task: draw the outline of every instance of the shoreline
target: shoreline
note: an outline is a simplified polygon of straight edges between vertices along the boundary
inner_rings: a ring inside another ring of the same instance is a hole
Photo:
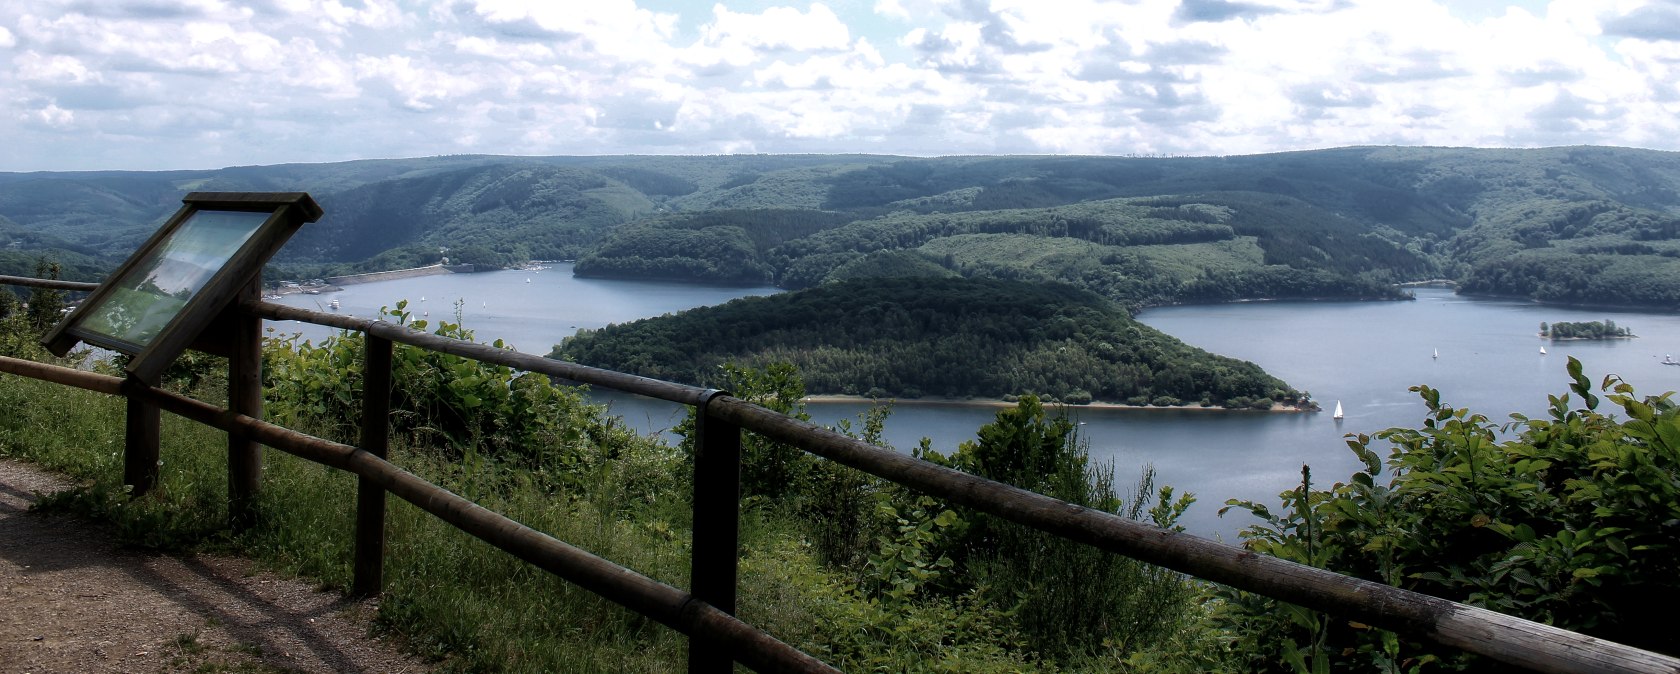
[[[866,404],[883,402],[896,406],[945,407],[1002,409],[1013,408],[1018,403],[995,399],[926,397],[910,399],[873,399],[857,395],[820,394],[804,396],[799,402],[809,405],[842,404]],[[1072,404],[1046,401],[1042,404],[1048,409],[1154,412],[1235,413],[1293,414],[1320,412],[1319,408],[1306,408],[1277,404],[1268,410],[1240,409],[1194,405],[1162,406],[1101,402],[1082,404]]]

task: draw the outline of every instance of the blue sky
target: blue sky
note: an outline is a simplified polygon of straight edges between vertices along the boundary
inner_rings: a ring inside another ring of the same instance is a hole
[[[982,154],[1240,154],[1365,144],[1507,147],[1598,144],[1680,150],[1680,0],[1433,1],[1429,0],[725,0],[709,4],[662,0],[249,0],[12,0],[0,6],[0,131],[7,143],[0,170],[163,169],[449,154],[675,154],[857,152],[917,155]]]

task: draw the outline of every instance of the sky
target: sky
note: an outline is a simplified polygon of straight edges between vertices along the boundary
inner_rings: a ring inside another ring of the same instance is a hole
[[[1680,150],[1680,0],[873,0],[684,2],[680,0],[5,0],[0,12],[0,171],[205,169],[225,166],[462,154],[550,155],[774,153],[1184,155],[1228,155],[1359,145],[1522,147],[1592,144]]]

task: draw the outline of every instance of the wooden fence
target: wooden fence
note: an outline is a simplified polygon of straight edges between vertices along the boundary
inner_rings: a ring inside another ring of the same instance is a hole
[[[1680,672],[1679,659],[1446,600],[1250,552],[1245,549],[1086,508],[909,457],[760,407],[722,392],[573,364],[439,336],[386,322],[304,310],[260,301],[248,295],[237,308],[249,320],[291,320],[366,333],[366,396],[359,448],[300,433],[261,421],[260,330],[242,328],[230,356],[230,409],[226,410],[133,381],[0,356],[0,371],[128,398],[124,477],[138,494],[155,485],[159,409],[226,431],[229,437],[230,516],[236,527],[249,521],[251,498],[258,488],[257,443],[359,475],[353,593],[376,593],[382,584],[385,492],[394,494],[479,539],[689,636],[689,672],[729,672],[736,661],[760,672],[833,672],[832,667],[735,618],[741,432],[750,431],[891,481],[1058,536],[1222,584],[1426,639],[1539,672]],[[408,473],[384,460],[392,347],[397,343],[692,406],[697,409],[691,591],[673,588],[533,530]],[[92,290],[91,284],[0,276],[0,284],[68,290]]]

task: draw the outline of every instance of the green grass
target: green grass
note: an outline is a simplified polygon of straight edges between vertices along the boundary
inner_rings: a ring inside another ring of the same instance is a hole
[[[1264,264],[1263,252],[1253,236],[1241,236],[1230,240],[1204,243],[1139,246],[1129,249],[1145,258],[1157,273],[1180,282],[1192,281],[1200,276],[1204,270],[1214,272],[1235,272],[1258,268]]]

